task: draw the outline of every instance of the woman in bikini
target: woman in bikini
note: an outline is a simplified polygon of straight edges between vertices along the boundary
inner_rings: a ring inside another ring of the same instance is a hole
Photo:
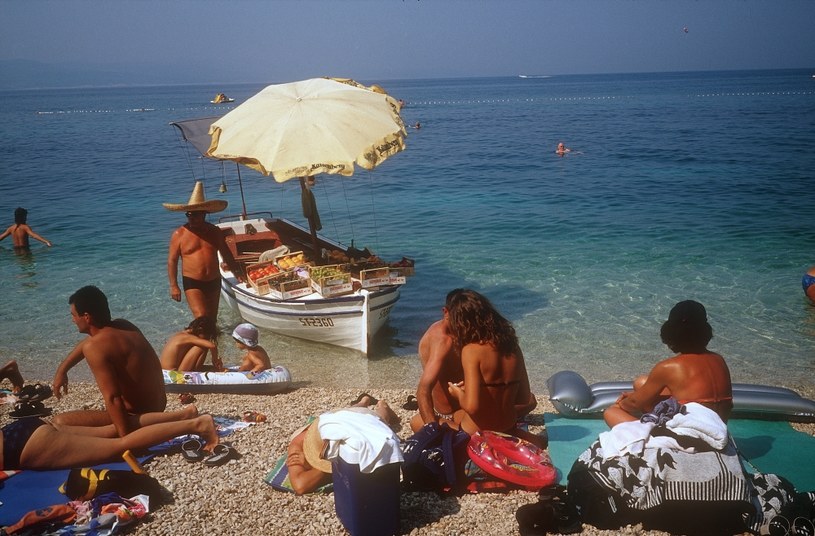
[[[140,417],[144,425],[123,437],[117,437],[112,425],[95,427],[56,425],[36,417],[25,417],[4,426],[0,435],[0,470],[33,469],[44,470],[93,465],[119,459],[125,451],[144,449],[185,434],[195,434],[201,436],[206,443],[205,450],[212,451],[219,441],[213,418],[209,415],[198,415],[195,406],[175,412],[149,413]]]
[[[541,447],[545,447],[545,439],[515,427],[517,421],[535,408],[538,402],[531,391],[524,360],[514,328],[494,307],[485,296],[471,290],[462,290],[455,293],[447,306],[450,329],[460,353],[464,375],[464,382],[447,384],[450,394],[458,400],[461,408],[453,413],[453,422],[466,432],[472,434],[480,430],[490,430],[508,433],[528,440]]]
[[[621,395],[617,402],[605,410],[604,417],[610,427],[622,422],[638,420],[642,414],[651,411],[657,403],[668,397],[673,397],[681,404],[696,402],[714,410],[726,424],[733,407],[731,378],[728,367],[722,356],[708,350],[707,345],[712,337],[712,328],[708,323],[704,305],[688,299],[675,305],[661,329],[661,340],[677,355],[657,363],[648,375],[635,378],[633,392]]]

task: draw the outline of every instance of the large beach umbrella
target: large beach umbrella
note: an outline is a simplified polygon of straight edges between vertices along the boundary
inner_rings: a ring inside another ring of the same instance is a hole
[[[215,158],[234,161],[271,176],[278,182],[324,173],[351,176],[355,165],[371,170],[392,155],[404,149],[405,128],[399,114],[399,103],[375,85],[369,88],[348,79],[319,78],[283,84],[270,85],[213,123],[210,128],[211,142],[207,155]]]
[[[308,220],[313,238],[320,226],[315,200],[307,178],[320,173],[353,175],[355,164],[365,169],[372,169],[394,154],[404,149],[406,130],[399,114],[400,104],[377,85],[367,87],[350,79],[317,78],[267,87],[222,117],[176,122],[184,137],[206,156],[220,160],[231,160],[271,176],[279,183],[296,177],[300,179],[304,215]]]

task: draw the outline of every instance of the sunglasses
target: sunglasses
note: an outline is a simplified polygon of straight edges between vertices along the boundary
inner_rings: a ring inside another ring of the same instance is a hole
[[[189,211],[185,213],[186,217],[200,216],[204,216],[205,214],[204,212],[198,211]]]

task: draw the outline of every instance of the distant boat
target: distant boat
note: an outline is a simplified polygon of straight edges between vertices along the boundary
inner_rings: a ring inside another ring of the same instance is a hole
[[[551,78],[551,75],[529,75],[521,74],[520,73],[519,78],[525,79],[536,78]]]
[[[224,93],[218,93],[213,100],[209,101],[213,104],[218,104],[229,103],[234,102],[234,98],[227,97]]]

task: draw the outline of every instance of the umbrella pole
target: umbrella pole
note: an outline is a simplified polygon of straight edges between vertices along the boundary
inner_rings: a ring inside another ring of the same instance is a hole
[[[310,213],[306,216],[309,224],[309,228],[312,240],[312,247],[313,253],[315,257],[315,261],[317,261],[319,256],[319,248],[318,243],[317,232],[315,228],[315,218],[313,213]],[[301,197],[305,196],[307,195],[306,178],[304,177],[300,177],[299,180],[301,188]]]
[[[239,164],[236,161],[236,166],[239,184],[239,188],[241,196],[242,204],[242,219],[246,219],[247,215],[244,194],[243,190]]]

